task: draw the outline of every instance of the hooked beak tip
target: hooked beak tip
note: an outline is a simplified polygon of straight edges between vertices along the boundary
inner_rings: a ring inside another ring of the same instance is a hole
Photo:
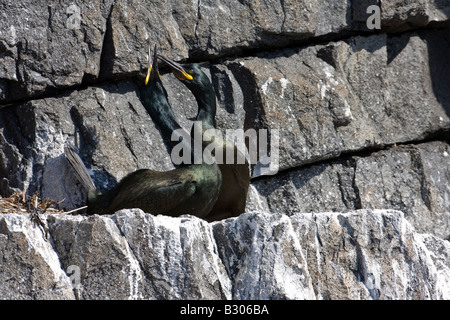
[[[193,80],[193,77],[189,74],[185,72],[183,72],[183,76],[188,80]]]

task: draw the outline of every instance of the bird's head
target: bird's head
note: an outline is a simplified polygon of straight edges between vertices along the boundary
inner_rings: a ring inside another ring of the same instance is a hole
[[[151,45],[149,43],[148,52],[148,67],[147,74],[145,80],[145,85],[147,85],[151,80],[156,79],[160,79],[160,76],[157,61],[157,47],[155,43],[153,53],[152,55]]]
[[[170,59],[162,55],[158,54],[158,58],[167,64],[171,69],[176,78],[182,82],[189,90],[195,94],[198,91],[203,93],[208,90],[211,90],[212,85],[207,75],[203,72],[198,64],[185,64],[181,65]]]
[[[193,94],[197,101],[198,105],[198,113],[194,120],[202,120],[205,126],[215,127],[216,103],[216,98],[213,86],[207,75],[202,70],[198,64],[185,64],[181,65],[170,59],[158,54],[157,57],[167,64],[171,69],[176,78],[182,82]]]

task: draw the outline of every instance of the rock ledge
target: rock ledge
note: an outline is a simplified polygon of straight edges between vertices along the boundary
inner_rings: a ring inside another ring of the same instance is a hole
[[[110,216],[88,216],[44,215],[43,220],[49,231],[47,240],[43,230],[32,223],[28,215],[12,214],[0,216],[0,283],[0,298],[5,299],[450,299],[450,242],[428,234],[417,233],[401,212],[393,210],[361,210],[345,213],[308,213],[291,215],[253,212],[211,224],[192,216],[174,218],[147,214],[137,209],[120,211]]]

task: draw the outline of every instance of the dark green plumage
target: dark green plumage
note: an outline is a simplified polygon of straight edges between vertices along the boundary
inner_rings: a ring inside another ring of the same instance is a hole
[[[215,203],[221,184],[221,172],[215,163],[210,165],[206,164],[190,165],[165,172],[161,172],[148,169],[138,170],[126,176],[112,189],[102,194],[96,190],[93,183],[83,183],[89,191],[87,214],[111,214],[118,210],[126,208],[140,208],[147,213],[175,216],[183,214],[190,214],[203,218],[208,215]],[[155,51],[155,57],[151,70],[149,83],[141,88],[141,98],[144,106],[162,132],[171,132],[176,129],[181,129],[176,121],[167,99],[167,94],[161,82],[158,70]],[[79,177],[80,182],[91,180],[81,160],[72,148],[66,148],[66,156]],[[149,61],[151,57],[149,53]]]
[[[203,218],[209,213],[211,208],[214,204],[219,190],[218,183],[220,176],[220,171],[212,166],[205,167],[204,165],[192,165],[192,166],[180,168],[165,172],[162,172],[145,169],[138,170],[128,175],[120,181],[116,187],[102,195],[98,195],[88,200],[88,213],[109,214],[125,208],[139,208],[146,212],[154,214],[162,214],[172,216],[178,216],[184,214],[190,214]]]
[[[250,181],[249,165],[247,160],[242,164],[238,164],[238,155],[245,158],[239,151],[234,144],[216,136],[214,143],[223,148],[223,155],[224,159],[216,159],[222,175],[222,183],[218,198],[211,212],[205,219],[209,221],[213,221],[235,216],[239,215],[245,211],[246,200]],[[197,64],[190,64],[180,65],[169,59],[158,54],[158,58],[164,61],[171,67],[174,74],[193,94],[198,104],[198,113],[195,120],[202,122],[202,131],[215,128],[216,102],[216,98],[213,86],[210,80]],[[234,155],[234,163],[226,163],[225,159],[226,154],[232,152]],[[186,73],[191,77],[186,78]]]
[[[171,149],[177,142],[171,141],[171,135],[174,130],[182,129],[180,125],[177,122],[167,98],[167,93],[161,81],[158,69],[157,60],[155,57],[153,66],[149,66],[149,71],[151,68],[151,72],[146,81],[149,80],[145,85],[141,87],[140,94],[141,102],[149,114],[159,130],[165,142],[170,144]],[[151,55],[150,50],[148,55]]]

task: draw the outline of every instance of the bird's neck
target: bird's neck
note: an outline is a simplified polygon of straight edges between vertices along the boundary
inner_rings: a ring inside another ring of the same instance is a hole
[[[204,129],[216,128],[215,127],[216,103],[215,95],[213,90],[207,90],[200,95],[194,95],[196,99],[198,106],[198,113],[196,119],[202,122]]]
[[[154,121],[156,124],[159,130],[162,131],[163,135],[167,137],[169,139],[173,132],[173,131],[181,129],[181,127],[175,119],[175,117],[172,112],[172,110],[162,110],[164,111],[159,114],[159,117],[155,117]]]

